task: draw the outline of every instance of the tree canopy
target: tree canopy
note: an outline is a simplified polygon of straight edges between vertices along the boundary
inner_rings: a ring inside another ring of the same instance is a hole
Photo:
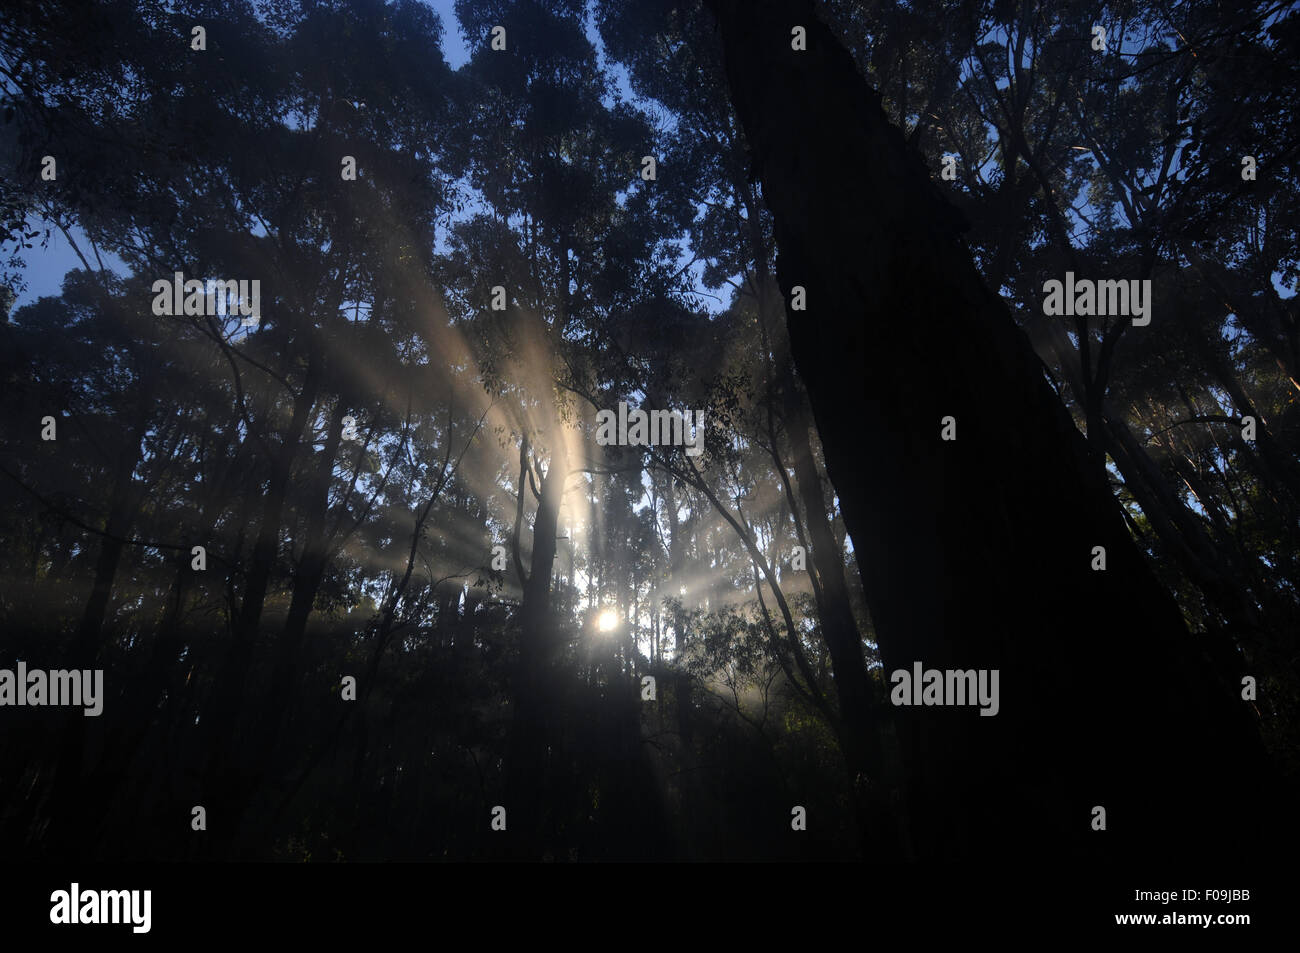
[[[1283,3],[917,1],[906,5],[718,0],[456,0],[453,17],[413,0],[35,1],[0,14],[4,323],[0,325],[0,670],[103,672],[103,713],[0,700],[0,844],[18,858],[330,860],[953,859],[983,851],[1003,818],[1024,818],[1016,849],[1096,856],[1096,805],[1111,805],[1114,842],[1142,849],[1132,818],[1186,820],[1171,791],[1202,776],[1169,775],[1167,790],[1124,791],[1125,772],[1168,773],[1142,744],[1170,730],[1233,753],[1196,769],[1259,797],[1259,816],[1223,819],[1224,846],[1267,823],[1295,785],[1300,735],[1300,314],[1296,306],[1300,13]],[[1001,670],[997,714],[899,705],[897,677],[912,666]],[[1066,277],[1149,289],[1150,318],[1045,309],[1046,283]],[[26,293],[62,246],[76,257],[56,296]],[[459,30],[469,60],[449,67],[443,40]]]

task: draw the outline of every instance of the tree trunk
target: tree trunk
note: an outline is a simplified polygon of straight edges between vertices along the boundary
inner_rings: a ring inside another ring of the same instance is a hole
[[[882,720],[876,690],[868,677],[859,628],[851,610],[845,576],[843,550],[836,545],[827,514],[821,479],[814,464],[808,429],[810,425],[801,395],[793,390],[793,380],[787,377],[786,410],[792,465],[808,532],[812,562],[811,570],[819,580],[821,629],[830,657],[847,749],[844,753],[851,774],[856,800],[860,802],[860,822],[864,824],[865,847],[877,856],[868,859],[897,858],[901,848],[887,821],[888,786],[886,782],[881,738]]]
[[[255,775],[249,779],[248,790],[241,792],[238,809],[247,808],[246,800],[270,771],[276,744],[298,688],[298,676],[301,670],[301,649],[311,611],[330,556],[326,530],[329,490],[341,441],[346,402],[339,398],[330,415],[325,445],[315,464],[304,505],[308,509],[303,554],[295,574],[290,605],[285,624],[278,646],[263,717],[260,722],[253,763]]]
[[[548,757],[557,710],[558,687],[554,683],[553,662],[557,654],[556,631],[551,612],[551,575],[557,548],[556,533],[568,467],[563,433],[557,433],[548,471],[541,484],[539,506],[534,520],[530,572],[526,580],[519,614],[522,627],[518,668],[515,679],[508,773],[508,829],[517,832],[513,841],[518,859],[538,860],[547,844],[545,809],[541,799],[549,762],[561,759]],[[528,493],[526,476],[520,480],[519,494]]]
[[[321,384],[320,356],[310,354],[302,390],[295,399],[293,417],[271,462],[271,471],[239,614],[234,621],[231,644],[214,686],[209,709],[201,725],[199,754],[206,762],[203,772],[203,794],[209,815],[223,818],[222,826],[214,829],[210,842],[218,856],[232,850],[239,831],[233,824],[251,765],[237,731],[240,706],[244,702],[264,605],[278,554],[284,505],[288,494],[293,464]]]
[[[778,279],[789,306],[794,285],[805,288],[807,309],[788,312],[792,354],[805,382],[856,556],[887,669],[998,669],[999,713],[985,718],[972,707],[898,707],[895,712],[907,768],[916,846],[921,857],[1030,857],[1049,849],[1071,857],[1159,852],[1179,856],[1259,842],[1270,792],[1261,744],[1240,700],[1223,692],[1193,652],[1178,608],[1147,568],[1080,434],[1045,380],[1035,354],[999,299],[984,287],[960,238],[958,219],[831,32],[817,20],[811,0],[707,0],[721,27],[729,84],[777,230]],[[940,440],[941,418],[956,417],[957,441]],[[1094,545],[1107,548],[1107,570],[1090,570]],[[795,24],[807,29],[807,51],[790,48]],[[1093,830],[1095,806],[1106,808],[1107,831]]]
[[[126,445],[121,448],[115,461],[109,505],[103,536],[99,538],[99,551],[93,583],[68,659],[69,668],[92,672],[99,660],[104,623],[125,545],[139,511],[140,500],[132,476],[141,459],[149,407],[149,393],[147,389],[133,426],[126,435]],[[49,812],[50,828],[46,839],[49,851],[55,856],[76,855],[79,849],[81,829],[80,806],[97,798],[97,792],[84,790],[82,784],[87,727],[83,710],[72,706],[62,715],[64,725],[54,774]]]

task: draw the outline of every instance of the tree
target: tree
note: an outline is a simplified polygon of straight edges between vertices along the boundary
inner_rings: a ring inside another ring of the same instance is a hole
[[[1217,682],[1189,640],[1177,607],[1148,570],[1069,416],[1044,380],[1032,349],[998,298],[985,288],[959,239],[960,221],[833,35],[817,18],[811,3],[709,1],[722,33],[730,89],[775,221],[779,280],[788,302],[796,284],[806,289],[807,311],[787,310],[792,352],[807,386],[859,565],[887,668],[998,668],[1007,693],[994,723],[941,709],[900,710],[915,839],[921,856],[967,856],[993,849],[1028,852],[1047,830],[1071,856],[1091,853],[1087,808],[1096,803],[1126,820],[1114,851],[1128,853],[1153,844],[1182,853],[1204,802],[1188,803],[1182,793],[1192,788],[1225,807],[1210,842],[1221,851],[1257,831],[1260,815],[1245,806],[1271,787],[1260,743],[1231,687]],[[1095,664],[1097,641],[1122,646],[1112,664]],[[940,440],[940,421],[951,414],[959,422],[956,442]],[[791,27],[807,28],[808,51],[792,50]],[[1092,547],[1107,549],[1107,571],[1090,570]],[[1193,752],[1214,750],[1213,769]]]

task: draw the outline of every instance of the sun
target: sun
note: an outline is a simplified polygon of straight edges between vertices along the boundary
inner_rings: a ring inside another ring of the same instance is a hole
[[[612,610],[604,610],[599,615],[597,619],[597,627],[602,632],[608,632],[613,630],[618,624],[618,616],[616,612]]]

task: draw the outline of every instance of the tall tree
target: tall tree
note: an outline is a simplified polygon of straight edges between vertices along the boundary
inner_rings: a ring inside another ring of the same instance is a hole
[[[994,849],[1028,854],[1050,833],[1055,847],[1078,857],[1107,849],[1126,854],[1155,845],[1178,854],[1230,847],[1260,830],[1259,800],[1273,796],[1261,746],[1232,687],[1217,682],[1192,643],[1174,602],[1153,578],[1070,417],[1041,374],[1036,356],[996,295],[986,289],[960,240],[960,218],[938,192],[927,170],[810,2],[708,0],[721,30],[731,94],[776,223],[779,281],[786,296],[792,354],[806,382],[888,669],[998,669],[1002,688],[1000,713],[992,718],[943,707],[899,708],[916,840],[922,856],[974,856]],[[1090,810],[1106,809],[1110,839],[1099,841]],[[1221,805],[1212,831],[1203,830],[1206,803]],[[957,440],[941,440],[943,418],[956,418]],[[789,309],[797,285],[804,290],[806,309]],[[1113,659],[1097,663],[1097,645],[1114,646]],[[1105,571],[1092,569],[1098,545],[1107,553]]]

